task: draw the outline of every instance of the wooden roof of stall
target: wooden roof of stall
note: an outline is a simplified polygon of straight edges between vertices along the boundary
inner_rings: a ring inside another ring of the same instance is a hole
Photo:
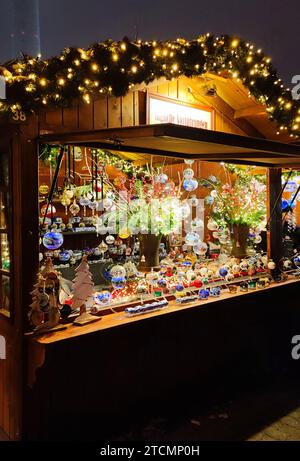
[[[137,154],[139,158],[143,156],[156,155],[184,159],[234,162],[272,167],[273,166],[300,167],[300,146],[258,138],[248,137],[227,133],[187,127],[171,124],[158,124],[119,128],[43,135],[40,139],[41,142],[52,144],[64,144],[114,150],[129,154]]]

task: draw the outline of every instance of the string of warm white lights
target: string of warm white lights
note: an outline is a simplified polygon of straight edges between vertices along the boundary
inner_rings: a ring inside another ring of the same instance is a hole
[[[163,77],[172,80],[182,76],[193,77],[209,72],[226,76],[241,82],[249,91],[249,95],[266,106],[268,117],[278,123],[278,132],[288,132],[291,137],[300,137],[300,104],[292,98],[291,90],[285,88],[272,65],[270,58],[252,44],[226,35],[217,37],[207,33],[194,40],[188,41],[182,38],[172,41],[141,41],[133,42],[126,38],[119,42],[109,41],[95,44],[86,50],[74,48],[67,48],[59,56],[46,60],[24,56],[23,60],[10,62],[0,69],[0,73],[5,77],[7,84],[7,100],[0,102],[0,110],[12,113],[19,111],[33,112],[47,105],[56,106],[68,106],[74,99],[79,98],[89,104],[95,94],[100,93],[117,96],[125,95],[135,84],[143,83],[147,84],[157,78]]]

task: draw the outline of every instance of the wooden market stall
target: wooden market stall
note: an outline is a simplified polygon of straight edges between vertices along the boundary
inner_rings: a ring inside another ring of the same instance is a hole
[[[80,327],[67,324],[66,329],[38,337],[31,335],[27,316],[31,299],[30,295],[39,267],[39,175],[45,174],[39,164],[39,153],[43,145],[88,149],[105,149],[141,165],[150,159],[163,159],[175,175],[182,170],[184,160],[193,159],[202,175],[219,174],[220,162],[257,166],[267,173],[268,255],[278,264],[282,257],[282,242],[281,177],[282,169],[298,170],[300,163],[300,147],[297,143],[297,132],[295,118],[283,116],[280,110],[270,121],[270,104],[258,81],[257,86],[234,76],[231,63],[214,72],[212,63],[199,75],[189,71],[178,72],[178,63],[171,59],[171,74],[164,75],[156,70],[150,78],[145,75],[128,86],[121,96],[113,96],[114,90],[86,93],[57,108],[46,107],[47,93],[41,95],[41,106],[33,107],[36,112],[28,117],[17,104],[10,118],[4,116],[0,125],[0,203],[5,212],[0,211],[1,258],[9,247],[10,265],[0,267],[0,335],[6,339],[6,360],[0,360],[0,426],[11,439],[46,439],[97,436],[91,428],[98,424],[101,429],[114,427],[116,419],[131,412],[137,416],[142,405],[145,417],[152,408],[171,408],[171,401],[166,402],[166,391],[176,399],[190,388],[196,393],[201,380],[205,389],[225,374],[235,380],[239,368],[245,373],[262,373],[288,361],[289,341],[300,315],[293,305],[285,306],[284,299],[298,295],[299,283],[296,278],[256,292],[230,294],[216,300],[178,306],[172,298],[165,310],[130,319],[124,317],[124,305],[117,308],[114,313],[103,311],[103,317],[99,322]],[[72,58],[75,69],[79,62],[88,63],[97,74],[104,63],[77,50]],[[44,92],[48,81],[39,73],[26,87],[27,96],[31,94],[37,77]],[[129,43],[110,44],[113,63],[119,62],[115,49],[125,50]],[[261,53],[252,48],[247,55],[263,62],[265,73],[269,65],[266,57],[260,58]],[[58,87],[65,87],[72,69],[65,75],[61,71],[57,68]],[[188,109],[201,111],[202,119],[196,123]],[[167,52],[161,43],[157,49],[153,41],[154,57]],[[286,90],[279,90],[286,103],[292,105]],[[20,72],[34,72],[35,60]],[[282,339],[276,343],[280,324],[285,328]],[[118,86],[119,73],[116,79],[112,68],[111,83]],[[279,362],[274,361],[270,350],[274,346]],[[134,63],[128,72],[135,75],[138,69]],[[178,42],[182,50],[191,46]],[[241,367],[243,352],[248,358]],[[85,85],[89,88],[90,80],[85,76]],[[260,355],[261,347],[269,350]],[[212,345],[214,335],[220,338]],[[281,300],[279,307],[273,299]],[[252,85],[256,91],[248,92]]]

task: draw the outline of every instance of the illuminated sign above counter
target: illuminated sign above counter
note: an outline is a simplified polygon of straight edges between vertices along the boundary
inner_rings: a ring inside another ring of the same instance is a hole
[[[168,98],[150,94],[148,94],[147,103],[147,123],[150,124],[171,123],[191,127],[212,130],[214,129],[214,112],[212,108],[196,105],[192,105]]]

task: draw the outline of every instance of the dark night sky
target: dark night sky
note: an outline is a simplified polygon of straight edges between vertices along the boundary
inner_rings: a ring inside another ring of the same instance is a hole
[[[300,74],[300,11],[299,0],[254,0],[250,1],[234,0],[146,0],[40,0],[40,20],[42,53],[44,58],[57,53],[65,46],[87,46],[96,41],[101,41],[108,38],[119,39],[126,35],[135,38],[136,28],[140,39],[164,39],[182,36],[191,38],[205,32],[235,34],[255,43],[271,56],[281,76],[289,83],[293,74]],[[9,57],[11,24],[9,9],[10,0],[0,0],[0,58],[2,62]]]

